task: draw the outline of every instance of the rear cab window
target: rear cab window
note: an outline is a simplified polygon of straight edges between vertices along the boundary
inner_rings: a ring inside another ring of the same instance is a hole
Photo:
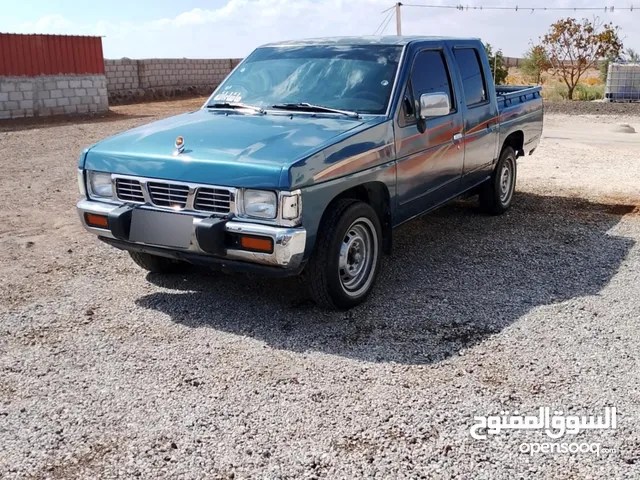
[[[488,101],[488,97],[484,73],[480,59],[479,52],[474,48],[454,48],[454,54],[460,73],[467,107],[472,107],[484,104]]]
[[[419,99],[422,94],[441,92],[448,93],[453,113],[455,104],[451,80],[449,72],[443,52],[439,50],[424,50],[417,55],[413,64],[410,78],[403,99],[402,111],[399,119],[400,126],[404,126],[415,123],[417,120],[416,112],[419,112]]]

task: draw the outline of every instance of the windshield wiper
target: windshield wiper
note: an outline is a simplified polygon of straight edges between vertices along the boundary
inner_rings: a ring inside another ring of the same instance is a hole
[[[360,116],[357,112],[337,109],[332,108],[320,105],[311,104],[306,102],[302,102],[298,103],[286,103],[276,104],[271,107],[277,109],[293,110],[311,112],[321,112],[336,113],[355,118],[359,118]]]
[[[223,109],[250,109],[255,111],[261,114],[265,114],[265,110],[263,108],[255,106],[242,103],[232,102],[221,102],[219,103],[208,104],[206,108]]]

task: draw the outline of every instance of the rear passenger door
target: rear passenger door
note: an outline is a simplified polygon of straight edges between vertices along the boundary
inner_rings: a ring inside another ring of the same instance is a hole
[[[410,76],[396,120],[397,183],[399,207],[398,212],[398,220],[402,222],[431,208],[453,196],[459,189],[459,183],[462,172],[464,151],[460,143],[454,142],[454,135],[462,133],[462,116],[456,104],[455,92],[445,51],[438,49],[424,49],[417,53],[412,64]],[[420,94],[441,93],[449,95],[451,109],[447,115],[426,118],[426,130],[422,133],[418,128],[419,104]]]
[[[464,98],[461,107],[464,111],[464,141],[465,149],[462,188],[470,187],[486,178],[491,173],[493,162],[497,155],[498,129],[498,114],[494,88],[488,88],[493,85],[488,64],[482,61],[486,56],[477,45],[469,46],[454,46],[453,52],[464,94]]]

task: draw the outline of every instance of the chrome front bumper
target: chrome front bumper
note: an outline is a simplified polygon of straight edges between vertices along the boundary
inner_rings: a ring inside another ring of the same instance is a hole
[[[257,252],[231,248],[226,248],[221,258],[246,262],[274,267],[280,267],[289,270],[295,270],[302,264],[306,242],[306,230],[301,227],[294,228],[280,227],[240,221],[229,220],[224,223],[224,231],[233,234],[249,235],[270,238],[273,242],[274,249],[272,253]],[[76,204],[82,225],[90,232],[105,238],[116,239],[111,230],[92,227],[85,222],[85,213],[108,216],[124,205],[104,203],[86,199],[82,199]],[[209,217],[192,213],[180,213],[192,216],[193,222],[190,246],[186,249],[178,249],[148,244],[151,247],[207,256],[213,256],[201,248],[197,241],[196,230],[198,224]],[[127,242],[133,245],[144,245],[136,242]]]

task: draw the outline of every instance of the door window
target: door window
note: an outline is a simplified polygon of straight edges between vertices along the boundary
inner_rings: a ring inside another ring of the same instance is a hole
[[[433,50],[428,50],[419,53],[416,58],[412,69],[410,82],[407,87],[403,101],[402,114],[400,120],[401,126],[416,122],[416,112],[420,111],[419,101],[421,94],[436,93],[446,93],[449,97],[453,112],[455,110],[453,96],[453,91],[446,62],[441,51]]]
[[[454,105],[452,88],[444,57],[441,51],[424,51],[418,54],[412,70],[411,79],[414,95],[414,100],[418,102],[421,95],[431,93],[441,92],[449,95],[451,105]]]
[[[487,96],[485,80],[479,56],[477,50],[472,48],[456,48],[454,52],[457,64],[460,71],[467,106],[472,106],[481,104],[487,101]]]

